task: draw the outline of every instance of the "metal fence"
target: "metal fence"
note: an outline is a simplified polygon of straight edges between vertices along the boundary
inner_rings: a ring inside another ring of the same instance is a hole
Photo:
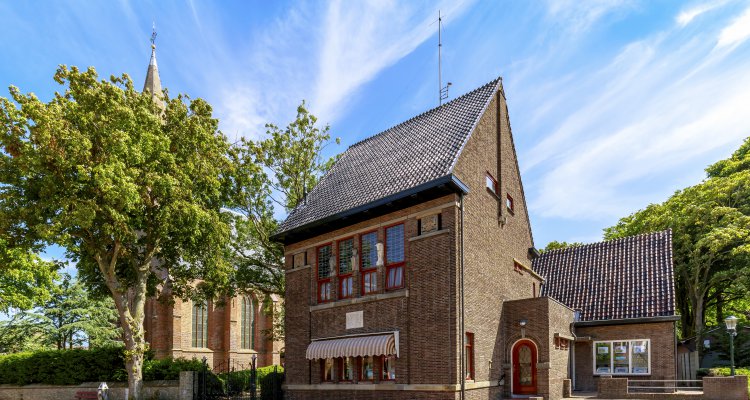
[[[194,372],[193,395],[193,400],[282,400],[284,396],[281,386],[284,379],[284,373],[278,371],[277,367],[274,367],[274,372],[263,378],[264,382],[259,382],[254,359],[251,364],[243,364],[236,362],[229,362],[215,365],[212,371],[209,367],[204,357],[201,371]]]
[[[657,394],[682,393],[688,392],[699,393],[703,391],[703,380],[638,380],[628,379],[628,393]]]

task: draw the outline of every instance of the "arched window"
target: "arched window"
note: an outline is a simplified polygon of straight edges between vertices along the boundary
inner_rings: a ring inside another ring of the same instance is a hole
[[[192,314],[192,347],[199,348],[203,348],[207,347],[208,337],[208,322],[207,303],[205,301],[197,303],[193,303]]]
[[[255,309],[252,297],[248,296],[244,296],[242,299],[241,316],[241,349],[254,349],[255,345]]]

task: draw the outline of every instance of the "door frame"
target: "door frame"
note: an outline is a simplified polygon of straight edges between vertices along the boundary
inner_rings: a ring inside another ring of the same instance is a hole
[[[535,393],[523,393],[526,394],[536,394],[539,392],[538,383],[538,373],[536,364],[538,363],[539,355],[538,347],[534,341],[528,338],[523,338],[515,341],[512,345],[510,350],[511,366],[511,375],[510,379],[511,385],[511,395],[520,395],[520,393],[515,393],[515,375],[514,360],[516,347],[520,344],[528,343],[532,345],[531,347],[533,352],[532,357],[532,381],[535,389]]]

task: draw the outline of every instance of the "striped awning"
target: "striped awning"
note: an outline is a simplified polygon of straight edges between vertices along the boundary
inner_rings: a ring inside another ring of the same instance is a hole
[[[392,333],[386,334],[337,338],[313,341],[307,348],[306,359],[320,359],[344,357],[372,356],[389,355],[398,355],[396,334]]]

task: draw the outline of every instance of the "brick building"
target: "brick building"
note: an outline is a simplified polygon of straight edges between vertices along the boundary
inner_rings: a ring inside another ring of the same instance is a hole
[[[545,295],[545,277],[531,266],[538,254],[534,247],[502,82],[499,78],[482,87],[351,146],[308,195],[304,203],[291,212],[274,238],[285,244],[286,272],[286,387],[288,399],[485,399],[536,394],[551,400],[561,398],[565,381],[570,377],[578,345],[571,345],[583,329],[572,325],[576,312],[558,297]]]
[[[250,295],[201,303],[195,303],[172,298],[168,285],[161,285],[157,297],[148,298],[145,307],[145,338],[157,358],[171,357],[176,358],[206,358],[209,365],[214,369],[247,368],[255,355],[257,367],[280,364],[280,353],[283,343],[269,340],[264,332],[273,326],[273,312],[280,307],[278,297],[274,296],[260,298],[255,295]],[[164,104],[160,96],[162,89],[156,59],[155,47],[152,43],[152,51],[143,90],[149,92],[158,104]]]

